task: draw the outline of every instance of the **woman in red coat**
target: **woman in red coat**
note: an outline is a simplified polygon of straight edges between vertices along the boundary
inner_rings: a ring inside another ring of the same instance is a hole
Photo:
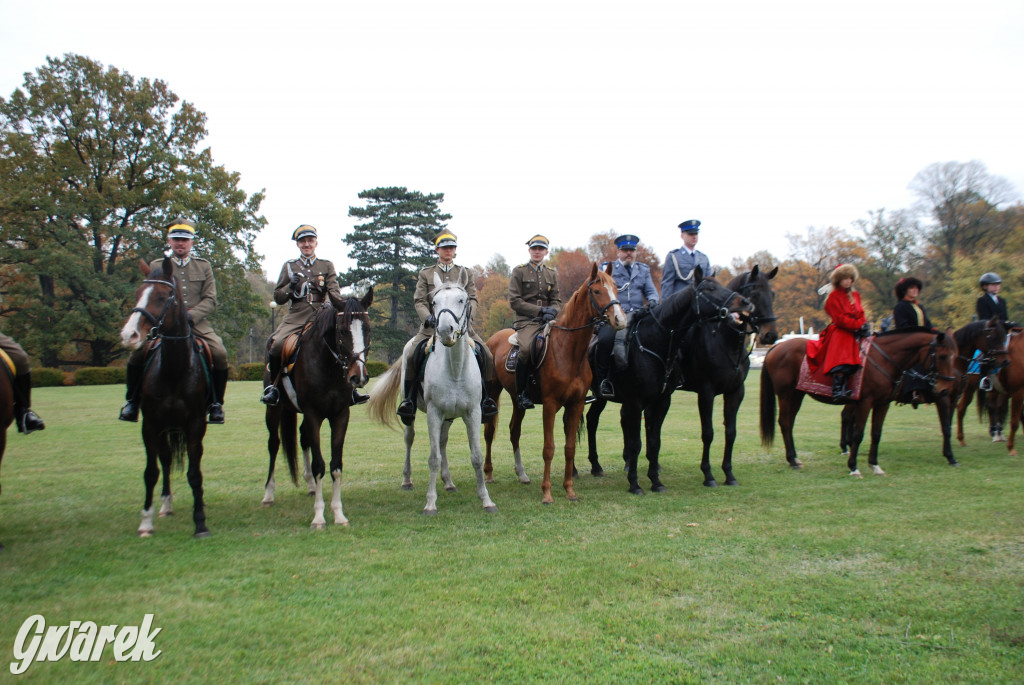
[[[860,275],[853,265],[842,264],[835,269],[830,278],[831,290],[823,307],[832,320],[824,330],[817,344],[808,343],[807,354],[810,363],[816,369],[823,369],[833,376],[833,400],[847,399],[851,393],[846,384],[848,376],[853,374],[862,364],[858,334],[866,327],[866,320],[859,293],[853,289],[853,283]]]

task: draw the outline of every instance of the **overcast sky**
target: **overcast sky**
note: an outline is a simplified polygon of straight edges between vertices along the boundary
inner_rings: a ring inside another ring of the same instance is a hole
[[[484,264],[499,253],[513,265],[527,259],[526,239],[540,231],[556,246],[582,247],[596,231],[634,232],[660,256],[680,245],[677,223],[692,217],[703,221],[699,247],[718,265],[765,248],[781,259],[788,254],[787,234],[831,226],[846,228],[871,210],[908,208],[914,199],[906,188],[916,173],[934,162],[977,160],[1024,191],[1024,3],[1019,0],[691,1],[519,0],[515,2],[402,0],[317,1],[0,0],[0,94],[6,97],[49,57],[75,52],[141,77],[159,78],[208,115],[209,144],[216,162],[238,173],[247,192],[267,189],[263,212],[269,223],[255,245],[272,277],[297,252],[289,237],[297,224],[312,223],[321,232],[319,253],[343,270],[351,264],[341,238],[355,223],[346,213],[362,189],[399,185],[426,193],[443,192],[462,265]]]

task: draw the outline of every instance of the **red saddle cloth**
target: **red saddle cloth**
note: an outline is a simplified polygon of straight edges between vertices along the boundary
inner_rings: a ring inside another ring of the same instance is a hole
[[[805,353],[801,363],[796,389],[810,394],[832,398],[833,378],[823,367],[812,370]],[[863,364],[854,374],[847,379],[847,387],[851,392],[851,400],[855,401],[860,399],[863,381],[864,368]],[[860,349],[862,361],[866,358],[875,336],[869,336],[861,341]]]

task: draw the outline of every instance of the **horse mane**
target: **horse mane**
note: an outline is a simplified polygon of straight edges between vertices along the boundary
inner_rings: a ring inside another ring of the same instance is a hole
[[[741,287],[747,284],[751,272],[747,271],[736,276],[728,283],[727,287],[731,290],[736,291]],[[760,281],[762,278],[766,278],[760,271],[758,278],[753,281],[756,282]]]
[[[988,324],[988,320],[973,321],[954,332],[954,337],[959,348],[964,347],[967,342],[986,328]]]
[[[666,319],[674,320],[680,314],[682,310],[690,308],[695,294],[695,286],[692,285],[675,292],[663,300],[652,309],[652,314],[660,323]]]
[[[336,311],[333,305],[328,302],[315,315],[310,331],[311,337],[318,339],[325,338],[329,333],[333,333],[335,324],[334,319]]]
[[[906,327],[884,331],[874,334],[879,338],[886,338],[901,335],[919,333],[925,333],[933,335],[937,335],[937,332],[929,328],[918,326],[911,327]]]
[[[564,307],[561,313],[561,317],[565,321],[569,321],[578,316],[577,310],[589,306],[587,296],[591,282],[588,275],[586,280],[574,292]]]

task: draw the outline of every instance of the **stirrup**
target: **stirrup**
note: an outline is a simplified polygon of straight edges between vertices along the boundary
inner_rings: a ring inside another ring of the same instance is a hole
[[[615,389],[610,379],[606,379],[602,380],[599,387],[598,395],[603,399],[612,399],[615,395]]]
[[[415,421],[416,409],[415,405],[411,400],[405,399],[399,405],[396,412],[405,426],[410,426]]]
[[[120,412],[119,420],[130,422],[137,422],[139,415],[139,406],[134,402],[129,399],[123,406]]]
[[[221,403],[212,403],[208,409],[208,419],[207,423],[212,424],[224,424],[225,418],[223,407]]]
[[[524,392],[518,396],[517,401],[520,408],[525,410],[530,409],[535,407],[535,405],[530,397]]]
[[[275,384],[266,387],[261,398],[261,402],[268,406],[276,406],[279,404],[280,398],[279,392]]]
[[[499,412],[497,405],[491,397],[486,397],[482,400],[481,405],[482,419],[487,419],[497,415]]]

